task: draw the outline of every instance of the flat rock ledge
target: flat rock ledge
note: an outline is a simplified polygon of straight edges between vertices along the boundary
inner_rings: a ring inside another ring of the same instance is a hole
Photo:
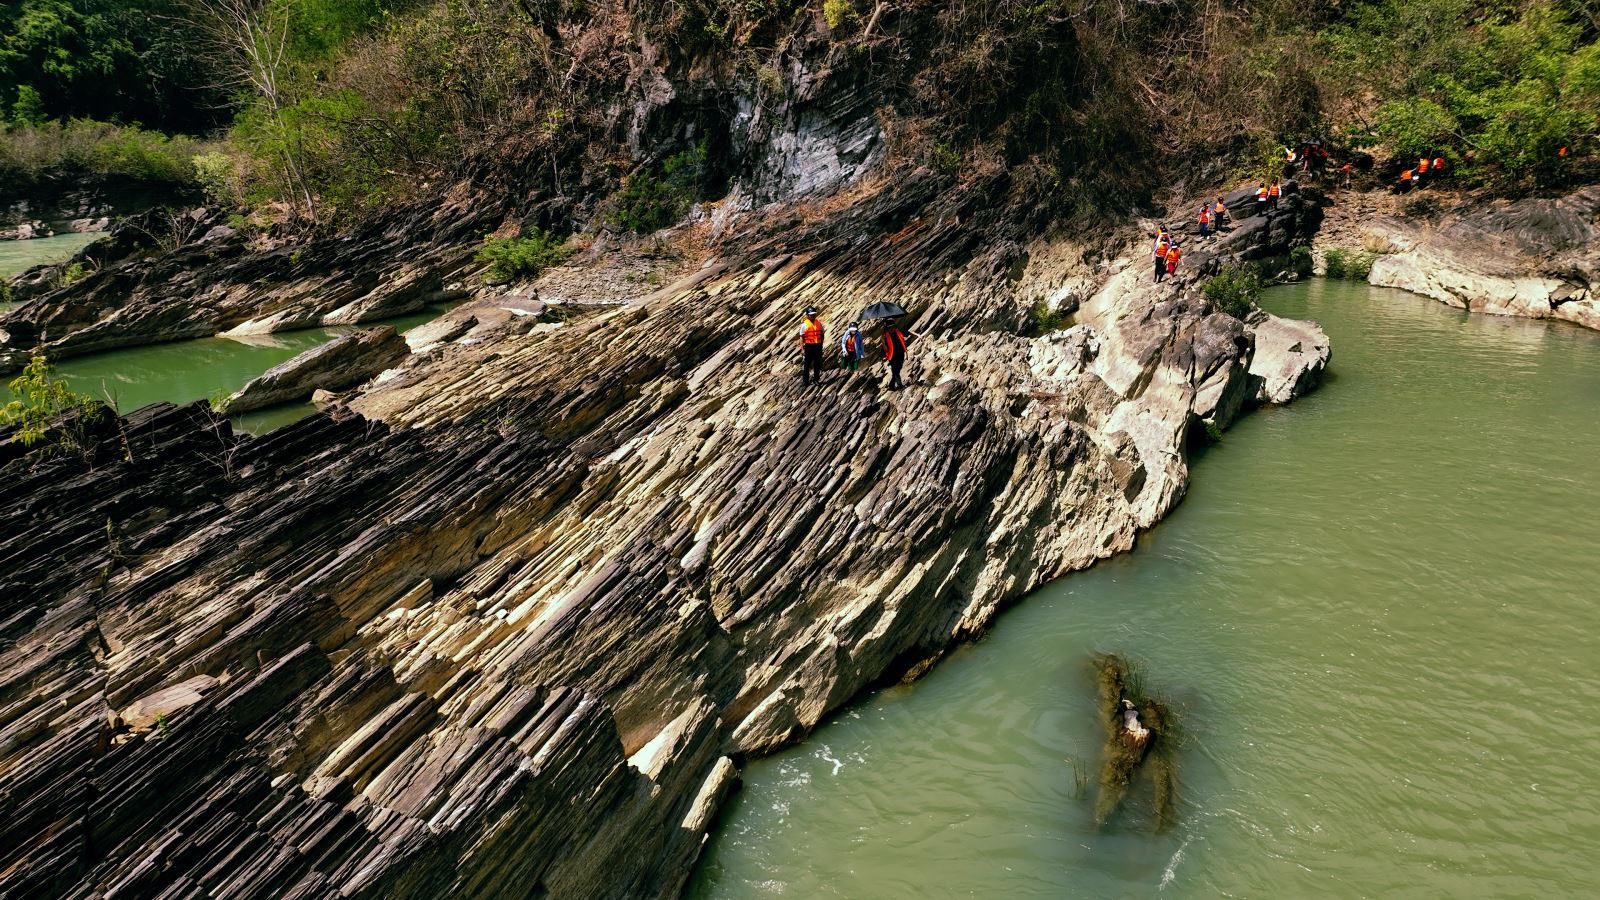
[[[402,362],[411,353],[407,341],[390,325],[344,334],[327,343],[310,349],[270,369],[225,399],[219,406],[219,413],[235,414],[311,398],[316,391],[336,392],[357,385]]]

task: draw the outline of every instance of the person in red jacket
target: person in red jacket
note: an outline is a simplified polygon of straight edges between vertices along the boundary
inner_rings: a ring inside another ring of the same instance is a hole
[[[902,390],[901,372],[907,355],[907,345],[915,338],[901,329],[896,319],[889,319],[885,325],[884,334],[885,347],[884,353],[891,372],[891,380],[889,390]]]

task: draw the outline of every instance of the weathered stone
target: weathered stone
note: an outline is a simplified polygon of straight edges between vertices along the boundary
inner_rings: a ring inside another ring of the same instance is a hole
[[[391,325],[344,334],[327,343],[308,350],[270,369],[225,399],[219,407],[220,413],[235,414],[307,398],[317,391],[338,391],[360,383],[401,362],[411,352],[405,340]]]
[[[1254,322],[1255,352],[1248,371],[1257,384],[1255,398],[1261,402],[1286,404],[1316,388],[1321,382],[1331,354],[1329,341],[1319,325],[1310,321],[1284,319],[1265,314]]]

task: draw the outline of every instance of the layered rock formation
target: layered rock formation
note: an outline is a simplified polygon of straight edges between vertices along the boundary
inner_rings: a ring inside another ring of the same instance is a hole
[[[1403,289],[1473,312],[1564,320],[1600,329],[1600,269],[1595,252],[1600,238],[1600,187],[1589,187],[1560,198],[1530,198],[1513,201],[1457,198],[1422,194],[1403,204],[1393,197],[1346,195],[1335,209],[1335,225],[1318,238],[1318,246],[1378,254],[1368,279],[1372,284]]]
[[[924,670],[954,642],[982,633],[1000,608],[1047,581],[1127,548],[1181,498],[1188,478],[1183,452],[1203,420],[1224,427],[1262,391],[1252,371],[1275,320],[1247,324],[1208,309],[1191,275],[1153,286],[1142,237],[1106,250],[1024,237],[977,192],[946,194],[923,172],[819,222],[776,216],[672,284],[556,325],[467,307],[391,377],[334,411],[256,438],[238,436],[203,407],[149,407],[105,429],[92,463],[0,443],[0,529],[10,536],[0,557],[0,793],[9,798],[0,836],[4,891],[13,896],[672,896],[680,890],[741,759],[794,741],[866,686]],[[885,392],[869,374],[803,389],[793,331],[797,309],[816,304],[833,326],[877,298],[902,299],[918,332],[904,392]],[[1035,298],[1078,302],[1065,331],[1025,337]],[[1285,210],[1286,234],[1303,240],[1306,218]]]
[[[471,263],[474,242],[498,222],[496,212],[459,201],[404,210],[373,221],[356,232],[263,251],[249,248],[246,236],[223,224],[222,216],[202,210],[172,216],[160,209],[120,225],[107,239],[80,250],[86,274],[72,284],[58,285],[51,268],[23,275],[17,285],[17,299],[31,301],[0,317],[0,372],[20,367],[36,349],[54,360],[102,350],[230,332],[243,335],[318,326],[360,324],[413,312],[429,304],[461,295],[454,282]]]
[[[230,415],[308,398],[318,391],[337,391],[357,385],[400,363],[411,352],[407,342],[391,325],[344,334],[327,343],[312,348],[268,370],[226,398],[219,406],[219,413]]]

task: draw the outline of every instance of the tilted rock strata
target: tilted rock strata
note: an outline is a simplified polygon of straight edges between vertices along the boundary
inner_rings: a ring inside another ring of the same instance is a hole
[[[359,384],[400,363],[410,352],[407,342],[393,327],[387,325],[342,335],[329,342],[310,349],[268,370],[225,399],[218,410],[224,414],[235,414],[308,398],[317,390],[338,391]]]
[[[15,896],[498,896],[623,897],[676,895],[743,757],[798,739],[864,687],[927,666],[955,641],[983,632],[1001,607],[1049,580],[1122,550],[1180,499],[1188,478],[1183,449],[1202,420],[1224,424],[1252,401],[1253,330],[1206,307],[1190,279],[1150,285],[1142,245],[1101,263],[1074,245],[989,240],[945,217],[911,215],[874,250],[823,234],[748,249],[633,303],[550,327],[507,315],[436,343],[351,402],[367,416],[317,416],[258,438],[239,437],[202,407],[147,407],[106,431],[94,470],[0,444],[0,529],[12,536],[0,553],[0,788],[12,813],[0,826],[3,890]],[[797,308],[815,303],[833,325],[878,296],[906,297],[918,312],[906,391],[883,392],[871,373],[802,388],[792,326]],[[1017,335],[1032,300],[1017,288],[1060,279],[1082,286],[1082,306],[1068,330],[1035,338]]]

